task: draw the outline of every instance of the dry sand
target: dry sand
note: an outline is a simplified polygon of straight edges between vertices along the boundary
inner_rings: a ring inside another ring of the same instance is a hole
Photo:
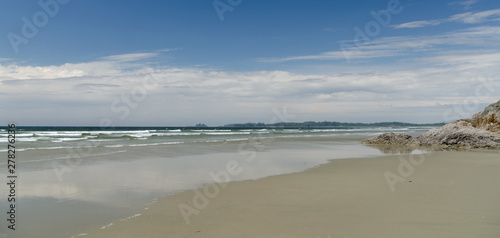
[[[141,216],[118,222],[107,228],[90,231],[87,237],[163,237],[191,237],[218,238],[255,237],[346,238],[414,238],[451,237],[456,238],[487,237],[496,238],[500,237],[500,155],[497,151],[477,152],[436,152],[421,156],[415,155],[411,157],[414,165],[410,165],[410,156],[389,156],[374,158],[334,160],[330,163],[304,172],[270,177],[258,180],[229,183],[213,198],[207,198],[208,206],[198,200],[198,210],[193,203],[194,191],[188,191],[163,198],[142,212]],[[180,203],[188,205],[199,213],[190,215],[190,224],[186,224],[179,208]],[[394,184],[392,191],[385,176],[392,176]]]

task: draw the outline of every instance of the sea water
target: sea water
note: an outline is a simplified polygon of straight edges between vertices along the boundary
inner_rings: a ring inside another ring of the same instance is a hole
[[[0,207],[2,211],[0,226],[0,237],[8,233],[8,237],[70,237],[96,227],[104,228],[113,221],[140,214],[156,198],[177,192],[196,188],[209,183],[218,182],[210,175],[224,172],[229,164],[237,164],[240,172],[231,176],[230,181],[254,179],[275,175],[297,172],[325,163],[332,159],[378,156],[382,154],[379,150],[359,144],[360,140],[388,131],[394,131],[419,134],[431,129],[427,127],[342,129],[287,129],[281,128],[253,129],[201,128],[115,128],[109,131],[96,128],[38,127],[34,128],[18,128],[16,132],[16,173],[18,177],[16,186],[16,231],[7,229],[8,206],[7,129],[0,129],[0,154],[4,154],[0,163],[1,180],[4,185],[0,192]]]

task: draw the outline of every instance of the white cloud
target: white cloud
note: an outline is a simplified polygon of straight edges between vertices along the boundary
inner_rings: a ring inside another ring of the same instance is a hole
[[[493,9],[495,10],[491,10],[479,12],[473,13],[475,12],[468,12],[454,15],[449,18],[449,21],[459,22],[469,24],[474,24],[481,23],[489,21],[500,21],[500,9]]]
[[[154,53],[136,53],[126,54],[114,55],[101,58],[104,60],[115,61],[125,62],[136,61],[151,58],[159,55],[159,53],[158,53],[152,52]]]
[[[422,53],[434,53],[433,51],[443,46],[458,46],[469,47],[488,48],[500,46],[500,27],[496,26],[483,26],[469,28],[462,30],[445,33],[434,36],[417,36],[385,37],[374,39],[372,42],[358,43],[354,41],[344,42],[341,45],[341,49],[337,51],[325,52],[315,55],[295,56],[279,58],[269,58],[257,59],[261,62],[281,62],[303,60],[343,60],[379,58],[385,57],[402,56],[408,56],[415,57],[415,54]],[[443,49],[439,49],[441,52]]]
[[[498,66],[500,39],[500,26],[482,26],[430,36],[411,36],[381,37],[365,43],[343,42],[351,45],[347,52],[340,50],[312,55],[259,59],[265,62],[281,62],[303,60],[344,60],[347,53],[353,59],[369,60],[384,57],[391,61],[395,55],[397,64],[371,64],[372,70],[352,64],[347,72],[333,72],[297,73],[279,70],[239,72],[191,68],[153,68],[146,62],[160,54],[160,51],[106,56],[90,62],[43,66],[34,66],[0,62],[0,103],[0,114],[10,116],[2,120],[26,120],[21,124],[70,124],[97,125],[102,118],[111,118],[118,125],[189,125],[200,122],[216,125],[235,122],[266,121],[268,112],[273,108],[285,105],[299,115],[298,120],[360,120],[356,113],[361,111],[373,113],[366,120],[399,120],[427,122],[443,121],[436,107],[433,115],[425,111],[438,105],[450,105],[462,103],[464,97],[475,95],[475,86],[481,83],[473,78],[491,74],[493,83],[500,91],[500,70]],[[118,119],[121,114],[114,111],[111,104],[140,91],[143,78],[153,76],[159,84],[144,91],[146,98],[129,105],[130,115],[125,120]],[[407,112],[416,107],[421,111],[418,119],[411,119]],[[498,95],[498,91],[488,97],[483,97],[481,103],[499,100],[493,96]]]
[[[316,55],[297,56],[280,58],[265,58],[257,59],[257,61],[262,62],[279,62],[299,60],[343,60],[347,57],[357,59],[361,59],[377,57],[383,57],[394,56],[394,52],[390,49],[370,50],[367,49],[363,50],[350,48],[346,48],[345,51],[340,51],[326,52]]]
[[[157,50],[153,52],[133,53],[125,54],[113,55],[100,58],[105,61],[129,62],[138,61],[139,61],[152,58],[161,55],[161,53],[169,52],[174,51],[179,49],[176,48],[165,48],[167,49],[163,49]]]
[[[147,66],[128,68],[126,62],[113,62],[101,61],[40,67],[12,65],[0,67],[4,71],[14,71],[9,74],[0,74],[1,100],[6,105],[16,105],[17,109],[8,115],[43,124],[57,117],[60,122],[95,125],[104,117],[112,118],[116,124],[159,125],[171,124],[189,125],[201,121],[218,125],[242,120],[251,121],[265,120],[259,116],[275,107],[286,105],[300,115],[297,120],[314,120],[318,118],[332,118],[329,120],[349,120],[349,115],[361,111],[373,111],[368,119],[383,120],[384,116],[392,115],[386,120],[398,120],[394,113],[402,108],[429,107],[439,104],[459,104],[465,96],[474,95],[474,86],[480,83],[472,79],[485,74],[500,75],[500,71],[495,62],[500,56],[498,52],[470,51],[450,52],[420,59],[420,67],[404,70],[384,70],[373,72],[359,68],[351,73],[338,74],[326,73],[307,74],[284,71],[262,71],[240,72],[194,69],[190,68],[151,68]],[[119,115],[111,109],[111,104],[129,94],[142,85],[142,79],[149,74],[158,80],[157,87],[146,89],[147,99],[136,103],[128,118],[123,121],[117,119]],[[496,30],[483,28],[436,38],[419,39],[414,42],[405,41],[397,37],[386,39],[385,43],[393,41],[396,47],[427,47],[453,37],[466,42],[472,39],[464,38],[471,32],[492,32]],[[435,116],[431,118],[422,116],[422,120],[429,122],[443,120]],[[382,42],[370,46],[374,49],[382,48]],[[9,107],[2,107],[0,113],[4,113]],[[409,120],[403,118],[401,113],[399,120]],[[495,76],[492,81],[500,82]]]
[[[401,24],[392,26],[392,28],[398,29],[403,28],[417,28],[431,26],[437,25],[441,24],[441,22],[437,20],[431,20],[429,21],[415,21]]]
[[[480,1],[478,0],[465,0],[467,1],[458,2],[454,2],[450,4],[456,4],[464,6],[464,9],[468,10],[469,9],[470,9],[472,5],[473,5]]]
[[[78,77],[84,75],[84,71],[69,67],[67,67],[68,65],[55,66],[43,67],[27,66],[11,65],[3,66],[3,64],[0,68],[0,74],[2,78],[7,79],[30,79],[37,78],[42,79],[63,78]]]
[[[416,28],[432,26],[439,25],[443,23],[450,22],[458,22],[468,24],[476,24],[495,21],[500,21],[500,9],[495,9],[491,10],[477,12],[467,12],[453,15],[446,19],[437,20],[417,21],[410,22],[397,25],[392,25],[391,27],[396,29],[407,28]]]
[[[494,51],[459,51],[457,52],[449,52],[448,54],[436,56],[422,58],[418,60],[430,63],[437,65],[451,67],[458,71],[475,70],[481,70],[479,69],[490,70],[496,68],[498,65],[498,59],[500,59],[500,52]]]

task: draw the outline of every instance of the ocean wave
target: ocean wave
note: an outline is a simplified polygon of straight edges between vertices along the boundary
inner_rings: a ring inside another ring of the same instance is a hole
[[[126,139],[127,140],[135,140],[142,137],[137,136],[127,135],[117,135],[104,134],[96,136],[95,139],[107,139],[122,140]]]
[[[226,139],[225,141],[229,142],[242,141],[247,141],[251,138],[239,138],[237,139]]]
[[[49,150],[62,149],[66,149],[75,148],[73,147],[63,147],[59,146],[57,147],[36,147],[20,148],[16,148],[16,151],[23,151],[40,150]],[[8,150],[6,149],[4,150],[0,150],[0,152],[5,152]]]
[[[88,138],[59,138],[51,141],[55,142],[59,142],[58,143],[62,142],[73,141],[78,141],[85,140]]]
[[[118,145],[111,145],[105,146],[103,147],[112,148],[120,148],[126,146],[124,145],[120,145],[122,144]]]
[[[249,133],[251,134],[269,134],[272,132],[264,131],[255,131],[253,132]]]
[[[31,137],[32,138],[26,137],[22,137],[20,138],[16,138],[16,141],[21,142],[33,142],[38,141],[39,138],[35,138]]]
[[[156,143],[140,144],[132,144],[127,146],[136,147],[153,146],[158,145],[166,145],[181,144],[185,142],[163,142],[161,143]]]
[[[232,130],[216,129],[210,130],[206,130],[206,129],[204,130],[193,130],[191,131],[202,132],[231,132]]]
[[[178,129],[172,130],[145,130],[95,131],[82,129],[77,131],[25,131],[16,135],[16,140],[24,143],[18,146],[25,150],[39,149],[68,148],[73,148],[82,143],[88,143],[94,147],[103,147],[114,148],[133,146],[149,146],[175,144],[181,143],[220,142],[245,141],[254,138],[262,139],[285,138],[298,138],[347,136],[373,136],[384,132],[399,131],[409,133],[432,129],[435,127],[404,127],[398,128],[376,127],[370,128],[332,129],[270,129],[245,129],[237,130],[221,129],[217,130],[213,129],[185,130]],[[6,132],[0,133],[0,146],[6,144]]]
[[[208,135],[248,135],[251,133],[249,132],[205,132],[207,133],[203,133],[201,134]]]
[[[285,134],[300,133],[304,133],[307,131],[303,131],[299,129],[285,129],[283,130],[278,130],[276,131],[272,130],[276,133]]]
[[[192,136],[201,135],[201,133],[183,132],[181,133],[155,133],[151,135],[153,136]]]
[[[29,137],[33,136],[33,133],[19,133],[15,135],[17,137],[15,138],[20,137]],[[3,134],[0,134],[1,137],[7,137],[10,135],[6,133]]]

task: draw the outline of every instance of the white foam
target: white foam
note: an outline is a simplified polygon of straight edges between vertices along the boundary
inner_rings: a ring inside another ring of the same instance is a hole
[[[191,131],[202,132],[230,132],[233,130],[193,130]]]
[[[33,148],[28,148],[16,149],[16,151],[21,151],[38,150],[45,150],[56,149],[71,148],[69,147],[45,147],[37,148],[31,147]],[[0,152],[3,152],[8,151],[6,149],[4,150],[0,150]]]
[[[248,135],[251,133],[249,132],[209,132],[205,133],[202,134],[206,135]]]
[[[100,228],[101,229],[105,229],[113,225],[113,223],[111,223],[107,225]]]
[[[147,146],[164,145],[181,144],[185,142],[163,142],[161,143],[155,143],[139,144],[132,144],[128,146],[135,147],[142,147]]]
[[[23,138],[16,138],[17,141],[24,142],[33,142],[39,140],[37,139],[41,139],[36,137],[29,138],[25,138],[21,137]]]
[[[314,129],[310,132],[335,132],[342,131],[346,131],[348,130],[333,129]]]
[[[176,136],[193,135],[201,135],[201,133],[185,132],[181,132],[183,133],[155,133],[152,135],[161,136]]]
[[[33,136],[33,133],[22,133],[14,135],[17,137],[15,138],[20,137],[29,137]],[[0,134],[1,135],[5,137],[9,136],[7,135],[9,134]]]
[[[136,214],[132,216],[119,220],[121,221],[125,221],[133,218],[138,217],[142,215],[143,214],[140,213]]]
[[[86,236],[89,234],[85,233],[83,233],[70,237],[73,238],[81,236]]]
[[[60,142],[71,141],[84,140],[87,138],[60,138],[52,141],[55,142]]]
[[[227,139],[226,141],[230,142],[237,141],[246,141],[250,139],[248,138],[241,138],[237,139]]]
[[[124,147],[124,145],[109,145],[104,147],[113,148],[117,148]]]
[[[298,129],[284,129],[286,130],[279,131],[275,131],[273,130],[274,132],[283,133],[291,134],[292,133],[302,133],[305,131],[301,131]]]
[[[167,130],[165,131],[172,132],[181,132],[181,129],[177,129],[173,130]]]

